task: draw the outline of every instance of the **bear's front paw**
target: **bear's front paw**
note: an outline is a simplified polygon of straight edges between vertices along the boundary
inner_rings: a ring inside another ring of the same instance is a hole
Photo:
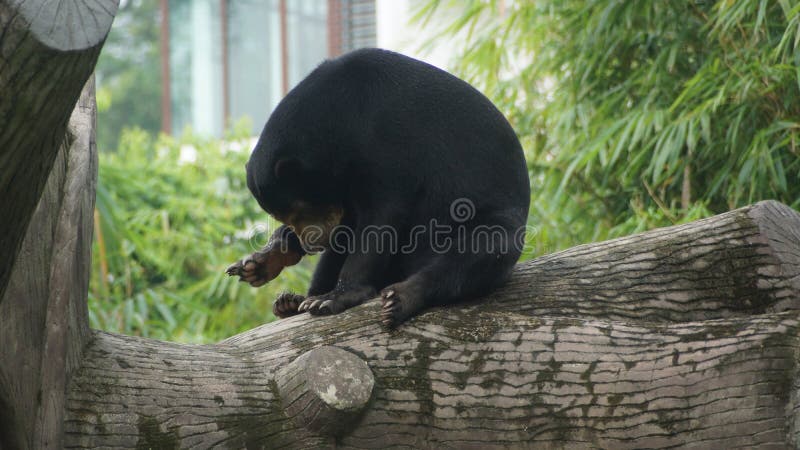
[[[280,245],[276,245],[272,243],[261,250],[260,250],[232,264],[226,269],[226,273],[230,276],[239,276],[240,281],[246,282],[255,287],[260,287],[278,276],[284,267],[290,266],[296,264],[303,257],[299,253],[286,249],[282,249]]]
[[[270,252],[262,250],[254,253],[231,265],[226,269],[226,273],[230,276],[238,276],[241,281],[249,283],[252,287],[259,287],[274,279],[283,267],[270,262]]]
[[[310,297],[304,300],[298,307],[298,312],[308,312],[313,315],[329,315],[341,313],[345,308],[342,303],[333,298],[327,298],[323,296],[321,297]]]
[[[375,296],[375,289],[365,286],[354,286],[345,290],[335,290],[319,296],[309,297],[301,303],[297,310],[300,312],[308,312],[313,315],[326,315],[337,314],[345,310],[358,305]]]
[[[284,292],[277,297],[273,305],[273,314],[277,317],[284,318],[299,314],[299,307],[305,298],[303,295],[296,294],[289,292]]]

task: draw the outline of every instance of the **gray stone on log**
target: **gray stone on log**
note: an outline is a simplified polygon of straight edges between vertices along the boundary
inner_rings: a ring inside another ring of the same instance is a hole
[[[329,346],[323,346],[305,353],[281,370],[277,376],[278,389],[285,412],[299,426],[323,435],[338,435],[351,426],[369,401],[374,383],[374,377],[366,362],[354,354],[340,348]]]

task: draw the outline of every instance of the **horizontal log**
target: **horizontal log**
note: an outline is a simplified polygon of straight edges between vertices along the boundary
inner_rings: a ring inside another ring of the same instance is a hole
[[[275,375],[300,354],[319,345],[334,345],[361,356],[376,376],[372,401],[358,423],[339,437],[337,448],[379,448],[394,444],[426,449],[441,445],[458,448],[487,448],[526,443],[569,448],[659,448],[691,444],[750,448],[767,444],[783,448],[787,443],[787,412],[796,372],[798,320],[790,313],[672,325],[627,325],[605,321],[558,318],[536,318],[492,312],[436,311],[390,335],[373,320],[379,309],[374,302],[344,316],[317,319],[291,318],[247,333],[227,342],[210,346],[180,345],[98,332],[87,354],[87,364],[71,385],[66,426],[66,447],[239,448],[245,447],[290,448],[332,447],[334,440],[297,425],[283,410]]]
[[[269,324],[212,345],[184,345],[98,332],[86,350],[84,365],[69,387],[65,443],[68,448],[177,448],[381,448],[394,446],[412,448],[665,448],[677,446],[703,448],[788,448],[797,442],[798,281],[800,242],[797,212],[769,201],[709,219],[608,242],[587,245],[521,264],[509,285],[483,301],[432,309],[391,332],[378,325],[379,304],[374,301],[332,317],[297,316]],[[375,378],[372,397],[357,422],[346,426],[337,437],[316,433],[285,412],[279,387],[289,367],[300,356],[323,345],[343,348],[366,362]]]
[[[744,208],[682,225],[663,228],[604,242],[579,246],[517,265],[515,276],[505,287],[489,297],[490,303],[500,309],[535,316],[550,315],[621,320],[673,322],[696,321],[800,309],[800,214],[779,202],[765,201]]]

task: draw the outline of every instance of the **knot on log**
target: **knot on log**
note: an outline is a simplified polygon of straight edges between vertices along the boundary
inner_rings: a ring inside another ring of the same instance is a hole
[[[322,346],[303,354],[278,372],[276,380],[284,411],[297,425],[323,435],[336,435],[347,429],[347,425],[352,424],[369,401],[374,383],[374,377],[366,362],[354,354],[340,348],[329,346]]]

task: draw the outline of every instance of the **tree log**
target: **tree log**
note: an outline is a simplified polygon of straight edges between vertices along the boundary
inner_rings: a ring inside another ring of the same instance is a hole
[[[67,143],[61,147],[39,203],[28,228],[4,297],[0,303],[0,371],[0,448],[59,448],[63,425],[64,398],[68,377],[80,363],[83,349],[90,336],[88,324],[87,296],[91,265],[92,215],[94,206],[97,157],[93,134],[95,117],[94,96],[94,79],[87,83],[69,123]]]
[[[95,113],[93,80],[88,81],[116,8],[116,1],[99,0],[86,5],[74,1],[0,0],[0,187],[0,315],[0,449],[62,448],[66,386],[70,375],[80,363],[84,346],[90,336],[86,303],[89,276],[92,224],[97,166],[94,132]]]
[[[414,448],[664,448],[676,446],[702,448],[793,448],[798,439],[798,306],[800,295],[800,215],[782,204],[766,202],[700,221],[597,244],[589,244],[520,264],[508,286],[483,300],[432,309],[390,333],[378,324],[379,305],[374,301],[332,317],[297,316],[251,330],[214,345],[184,345],[97,332],[86,351],[83,366],[74,377],[68,393],[65,445],[69,448],[316,448],[380,448],[391,446]],[[329,344],[363,358],[375,376],[372,398],[359,418],[333,436],[298,425],[286,411],[279,384],[285,384],[286,368],[306,352]]]
[[[26,0],[0,0],[0,115],[0,209],[6,218],[0,221],[0,301],[2,301],[16,256],[65,136],[67,122],[86,82],[92,72],[117,8],[117,0],[68,1]]]
[[[509,308],[528,315],[548,315],[656,322],[682,322],[735,317],[800,309],[800,250],[800,223],[797,212],[780,203],[766,201],[753,206],[684,225],[664,228],[601,243],[580,246],[540,258],[517,268],[517,275],[507,286],[492,297],[501,300]]]

